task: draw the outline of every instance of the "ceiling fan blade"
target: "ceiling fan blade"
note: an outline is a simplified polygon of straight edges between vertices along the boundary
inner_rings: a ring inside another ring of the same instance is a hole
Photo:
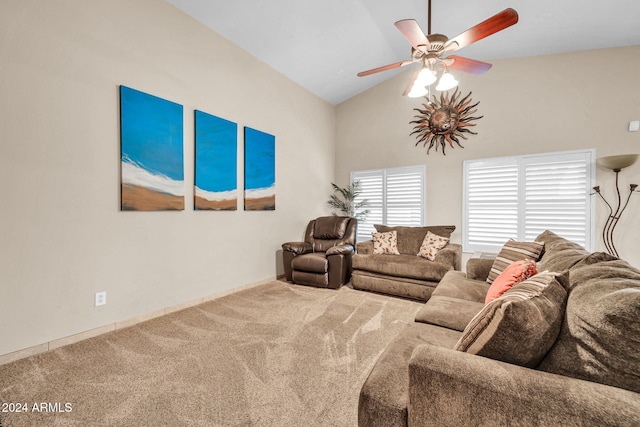
[[[462,48],[502,30],[517,23],[518,21],[518,14],[513,8],[508,8],[503,11],[484,21],[456,36],[448,41],[444,48],[445,51],[454,51]]]
[[[411,44],[415,49],[421,51],[426,54],[430,48],[430,44],[425,34],[420,27],[417,22],[413,19],[406,19],[398,21],[394,24],[396,27]]]
[[[395,63],[379,67],[369,70],[357,73],[357,77],[362,77],[381,72],[401,67],[416,62],[415,60],[405,60],[407,61],[402,61]]]
[[[446,57],[446,60],[453,60],[452,64],[447,64],[447,68],[457,70],[473,74],[478,75],[482,74],[487,71],[492,67],[492,64],[467,58],[462,57],[453,55]]]
[[[410,79],[408,84],[405,89],[402,95],[406,97],[411,90],[415,81],[420,73],[422,69],[422,67],[420,67],[413,73]]]

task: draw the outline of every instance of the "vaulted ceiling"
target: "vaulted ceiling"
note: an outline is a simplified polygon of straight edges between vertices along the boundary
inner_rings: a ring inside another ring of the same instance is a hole
[[[337,104],[395,75],[403,68],[365,77],[356,77],[358,72],[410,58],[410,46],[393,24],[400,19],[415,18],[426,33],[428,25],[427,0],[167,0],[174,5],[286,76],[332,104]],[[432,33],[441,33],[451,38],[508,7],[514,8],[519,13],[519,23],[463,49],[455,54],[487,62],[497,59],[549,54],[640,44],[640,0],[543,0],[529,1],[485,0],[481,1],[457,0],[432,0]]]

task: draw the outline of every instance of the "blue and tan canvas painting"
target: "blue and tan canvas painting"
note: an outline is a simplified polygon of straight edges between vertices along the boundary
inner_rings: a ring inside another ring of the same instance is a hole
[[[124,86],[120,86],[121,116],[121,172],[122,178],[121,209],[141,211],[170,210],[184,210],[183,127],[183,106]]]
[[[245,183],[244,206],[244,210],[275,210],[275,136],[248,127],[244,127],[244,152],[245,160],[244,165]]]
[[[195,115],[195,210],[237,210],[237,124],[233,122],[196,110]]]

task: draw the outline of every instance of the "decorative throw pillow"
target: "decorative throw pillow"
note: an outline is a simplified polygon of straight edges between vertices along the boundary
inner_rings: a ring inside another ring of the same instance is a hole
[[[503,247],[495,259],[490,272],[487,278],[487,282],[490,284],[497,278],[508,265],[515,261],[523,260],[528,258],[538,262],[544,248],[544,243],[538,242],[518,242],[510,239]]]
[[[516,284],[521,282],[529,278],[537,273],[536,265],[535,261],[528,259],[517,261],[510,264],[492,283],[487,293],[485,300],[485,305],[502,295]]]
[[[469,322],[455,348],[457,350],[527,367],[536,367],[549,351],[555,342],[561,329],[567,300],[568,272],[562,274],[545,271],[515,285],[501,296],[488,304]]]
[[[373,241],[373,254],[388,254],[399,255],[397,244],[397,231],[388,231],[390,232],[376,233],[372,233]]]
[[[428,231],[424,239],[419,251],[417,255],[425,258],[434,262],[437,252],[445,246],[449,242],[449,238],[443,237],[435,234],[430,231]]]

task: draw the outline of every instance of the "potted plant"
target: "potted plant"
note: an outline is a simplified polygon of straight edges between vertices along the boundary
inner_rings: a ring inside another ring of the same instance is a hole
[[[342,188],[334,183],[331,183],[333,189],[333,193],[327,203],[328,206],[333,209],[332,215],[338,215],[337,211],[343,215],[353,217],[360,221],[364,221],[369,213],[369,209],[365,209],[368,204],[368,199],[357,200],[362,193],[360,182],[356,180],[354,181],[346,187]]]

